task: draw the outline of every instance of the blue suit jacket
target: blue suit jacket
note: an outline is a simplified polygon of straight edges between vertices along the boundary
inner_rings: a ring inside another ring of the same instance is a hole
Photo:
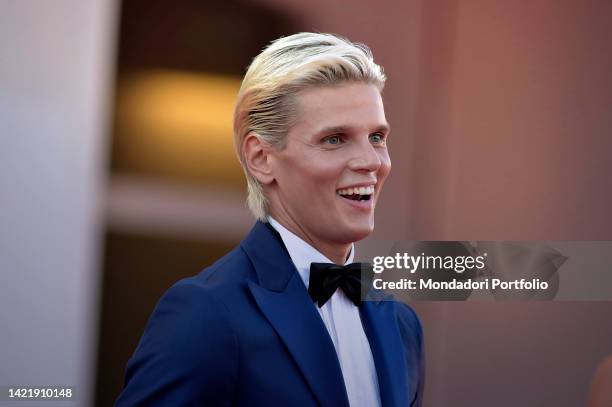
[[[349,406],[339,362],[331,339],[318,312],[280,239],[269,225],[258,222],[238,247],[198,275],[178,282],[164,294],[151,316],[137,349],[128,363],[124,389],[117,401],[116,406]],[[378,377],[382,406],[420,406],[423,388],[422,330],[416,314],[407,305],[393,301],[381,300],[364,302],[360,307],[362,322],[371,347]]]

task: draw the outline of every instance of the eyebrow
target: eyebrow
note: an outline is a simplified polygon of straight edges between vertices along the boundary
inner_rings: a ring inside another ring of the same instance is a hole
[[[317,134],[325,134],[342,133],[346,133],[350,132],[352,128],[349,126],[329,126],[331,127],[326,127],[317,132]],[[386,123],[381,125],[380,125],[373,130],[373,132],[386,132],[386,133],[390,132],[390,125]]]

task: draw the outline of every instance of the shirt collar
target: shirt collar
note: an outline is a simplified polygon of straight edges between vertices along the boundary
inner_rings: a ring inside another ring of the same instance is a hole
[[[315,262],[322,263],[334,263],[321,253],[292,232],[287,229],[272,217],[268,215],[268,220],[271,226],[279,233],[288,252],[300,276],[307,287],[309,283],[310,267],[311,263]],[[352,244],[350,253],[345,265],[353,262],[354,256],[354,244]]]

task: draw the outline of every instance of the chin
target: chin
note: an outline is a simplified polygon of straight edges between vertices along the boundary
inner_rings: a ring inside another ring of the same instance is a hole
[[[349,226],[350,225],[344,226],[345,233],[342,234],[346,237],[342,240],[352,243],[357,242],[362,240],[369,236],[373,232],[374,228],[373,222],[371,223],[359,225],[354,224]]]

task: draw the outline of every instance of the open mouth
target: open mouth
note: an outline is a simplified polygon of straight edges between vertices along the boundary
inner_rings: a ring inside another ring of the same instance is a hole
[[[366,201],[370,200],[374,192],[374,187],[375,186],[371,185],[366,187],[360,187],[340,189],[336,191],[337,194],[346,199],[357,201]]]

